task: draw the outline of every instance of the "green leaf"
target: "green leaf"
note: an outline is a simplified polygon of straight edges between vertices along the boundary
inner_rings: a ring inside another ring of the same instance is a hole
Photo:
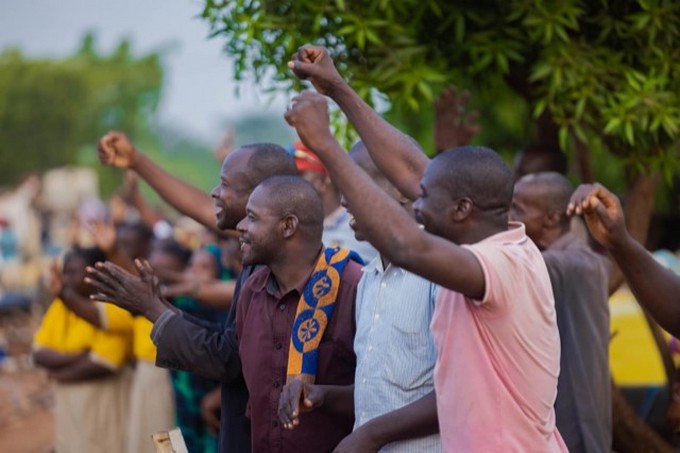
[[[563,126],[561,127],[560,127],[558,135],[560,148],[564,150],[568,149],[568,140],[569,130],[567,126]]]

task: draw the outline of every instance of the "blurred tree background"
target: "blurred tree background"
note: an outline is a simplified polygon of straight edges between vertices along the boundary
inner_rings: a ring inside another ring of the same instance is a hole
[[[62,165],[84,163],[91,160],[92,151],[98,137],[112,128],[125,130],[136,136],[148,131],[152,117],[160,99],[163,76],[160,55],[152,54],[137,57],[133,56],[128,42],[124,40],[109,55],[95,52],[95,38],[91,35],[86,35],[75,55],[61,60],[33,59],[27,58],[18,50],[8,50],[0,54],[0,141],[3,151],[0,155],[0,180],[4,185],[14,183],[27,172],[35,172]],[[113,172],[103,172],[103,186],[110,190],[113,183]]]
[[[95,36],[87,34],[73,55],[63,59],[40,59],[25,57],[18,48],[0,52],[0,186],[12,185],[28,174],[64,165],[84,165],[95,169],[99,174],[101,190],[105,196],[111,194],[122,182],[122,172],[99,165],[96,153],[96,143],[100,136],[113,129],[124,131],[131,136],[137,146],[172,173],[180,175],[203,190],[209,190],[216,184],[218,164],[211,153],[213,147],[184,134],[181,130],[161,124],[156,121],[156,111],[163,94],[163,55],[157,52],[136,56],[128,40],[123,40],[109,53],[97,52]],[[237,129],[236,145],[261,141],[270,141],[285,144],[292,140],[293,134],[281,126],[281,119],[263,114],[238,117],[224,127]],[[158,195],[144,187],[144,193],[154,203],[159,201]]]
[[[676,228],[668,228],[680,209],[680,31],[680,4],[673,0],[457,0],[376,0],[351,2],[346,0],[206,0],[203,15],[216,39],[224,40],[226,53],[233,58],[236,80],[255,77],[266,90],[298,90],[306,86],[285,67],[291,56],[304,43],[327,46],[341,72],[364,99],[380,108],[392,123],[418,140],[427,153],[433,154],[433,101],[451,83],[472,93],[471,107],[480,111],[481,133],[472,141],[498,150],[510,162],[517,151],[528,145],[562,149],[570,160],[570,176],[575,183],[599,181],[623,195],[629,229],[638,240],[646,241],[655,206],[666,236],[655,233],[657,242],[674,249],[680,244]],[[669,447],[638,422],[632,410],[615,398],[615,449],[622,451],[668,451]],[[347,146],[355,137],[340,125],[335,131]]]

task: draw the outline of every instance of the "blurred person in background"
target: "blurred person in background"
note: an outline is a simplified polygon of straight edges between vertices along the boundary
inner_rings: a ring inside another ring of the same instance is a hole
[[[46,369],[50,377],[55,380],[55,418],[56,438],[55,449],[57,453],[122,452],[124,448],[128,412],[129,374],[125,370],[131,346],[131,336],[121,332],[108,332],[85,321],[68,308],[67,302],[77,300],[92,305],[88,297],[92,292],[91,287],[84,282],[85,268],[106,258],[101,250],[94,248],[83,249],[76,247],[67,253],[64,260],[62,273],[54,263],[49,286],[55,297],[43,318],[34,338],[34,360],[37,365]]]

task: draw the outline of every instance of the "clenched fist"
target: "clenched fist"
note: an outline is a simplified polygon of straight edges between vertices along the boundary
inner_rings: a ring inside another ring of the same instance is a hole
[[[124,133],[116,131],[111,131],[102,137],[98,143],[98,155],[100,162],[104,165],[120,168],[130,168],[133,166],[136,150],[128,137]]]
[[[302,142],[308,147],[318,154],[322,153],[324,145],[328,143],[329,139],[334,140],[329,127],[329,118],[327,101],[325,97],[317,93],[306,91],[297,96],[293,99],[284,116],[289,125],[295,128]]]

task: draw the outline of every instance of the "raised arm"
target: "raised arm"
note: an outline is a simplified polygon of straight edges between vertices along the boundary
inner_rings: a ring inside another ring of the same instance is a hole
[[[326,49],[318,46],[306,46],[299,49],[288,65],[298,77],[310,80],[318,92],[329,96],[339,105],[360,136],[376,165],[403,194],[413,200],[418,197],[420,180],[428,164],[429,160],[415,141],[388,123],[367,104],[358,95],[341,77]]]
[[[578,187],[571,199],[568,209],[569,214],[583,215],[590,231],[594,238],[607,249],[620,268],[638,301],[662,327],[675,336],[680,336],[680,302],[676,299],[680,291],[680,277],[658,263],[645,248],[631,237],[626,228],[622,207],[616,196],[599,184],[585,184]]]
[[[99,159],[102,164],[122,168],[128,168],[133,170],[151,186],[164,200],[180,212],[190,217],[214,231],[220,232],[215,223],[214,205],[209,194],[168,173],[145,155],[137,150],[127,136],[120,132],[112,131],[101,138],[98,144],[98,151]]]
[[[153,211],[144,197],[139,187],[138,178],[140,177],[132,170],[127,170],[125,175],[124,190],[127,201],[137,210],[141,219],[144,224],[153,229],[157,222],[165,220],[164,218]]]
[[[291,126],[295,127],[301,140],[320,157],[330,172],[331,177],[345,197],[352,212],[366,237],[378,250],[394,264],[440,285],[460,292],[472,298],[482,299],[485,287],[483,271],[480,264],[472,252],[449,241],[425,232],[399,204],[373,182],[349,157],[333,137],[329,130],[327,104],[323,96],[310,92],[304,92],[292,101],[292,106],[286,113],[285,118]],[[451,272],[451,264],[456,262],[456,272]]]

